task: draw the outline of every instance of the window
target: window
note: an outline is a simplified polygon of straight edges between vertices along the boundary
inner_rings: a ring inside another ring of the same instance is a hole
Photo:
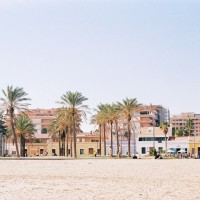
[[[88,148],[89,154],[93,154],[94,151],[93,148],[89,148],[89,150]]]
[[[45,128],[44,127],[41,131],[42,134],[47,134],[47,129]]]
[[[100,149],[97,149],[97,154],[100,155],[101,151],[100,153]]]
[[[80,155],[83,155],[84,153],[84,149],[80,149]]]
[[[91,140],[91,142],[99,142],[99,140]]]
[[[142,154],[146,154],[146,148],[144,147],[142,147]]]

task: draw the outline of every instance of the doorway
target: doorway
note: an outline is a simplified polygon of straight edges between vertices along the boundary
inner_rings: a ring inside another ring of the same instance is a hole
[[[89,148],[89,154],[93,154],[94,152],[93,148]]]
[[[44,151],[43,149],[40,149],[40,155],[43,155]]]

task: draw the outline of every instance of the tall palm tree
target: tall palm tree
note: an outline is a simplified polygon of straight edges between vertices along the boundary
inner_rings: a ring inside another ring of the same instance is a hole
[[[100,155],[101,155],[101,151],[102,147],[101,149],[102,133],[102,128],[103,130],[103,134],[104,150],[104,156],[106,156],[106,122],[107,112],[106,114],[107,108],[107,104],[99,104],[95,110],[96,112],[96,114],[92,115],[91,119],[91,123],[93,124],[97,124],[99,127],[99,143],[100,143],[99,147],[100,151]]]
[[[25,103],[31,99],[26,97],[29,95],[25,92],[24,92],[23,88],[19,88],[19,87],[14,88],[13,86],[8,86],[6,91],[4,90],[2,90],[4,97],[3,99],[1,96],[0,101],[0,112],[7,112],[8,115],[10,119],[11,125],[12,130],[14,138],[14,141],[16,148],[17,157],[20,157],[18,145],[17,141],[17,137],[15,127],[15,111],[24,111],[28,110],[27,107],[31,104],[27,103]]]
[[[99,135],[99,148],[100,152],[99,152],[101,156],[101,142],[102,138],[101,140],[102,130],[102,125],[100,117],[98,114],[99,113],[92,115],[91,118],[91,124],[97,124],[99,127],[99,131],[98,129]]]
[[[114,131],[117,137],[117,152],[118,150],[119,143],[118,138],[118,126],[119,112],[120,110],[119,105],[112,103],[114,104],[108,105],[107,106],[106,112],[107,114],[107,120],[109,124],[110,122],[110,131],[111,143],[112,155],[113,153],[113,132],[114,126],[113,126],[115,122],[115,131]]]
[[[16,119],[16,123],[15,127],[17,135],[20,139],[20,153],[21,157],[25,157],[25,145],[26,139],[32,138],[33,135],[36,131],[35,126],[32,122],[31,120],[27,115],[23,114],[21,115],[19,115]]]
[[[0,133],[2,133],[2,135],[6,135],[7,130],[6,127],[5,120],[4,116],[0,116]]]
[[[192,133],[194,128],[194,124],[193,120],[189,118],[189,119],[186,120],[185,129],[187,133],[188,131],[188,135],[191,136]]]
[[[56,117],[50,121],[50,125],[48,129],[49,135],[52,139],[58,138],[59,146],[59,157],[61,154],[61,150],[60,152],[61,146],[61,141],[60,143],[61,137],[59,126],[58,115],[56,115]]]
[[[179,130],[179,128],[175,128],[174,131],[175,136],[178,136],[179,137],[184,135],[184,129],[180,128]]]
[[[119,107],[123,118],[125,118],[128,126],[128,157],[131,157],[130,145],[131,137],[131,121],[134,117],[135,116],[135,112],[138,111],[141,104],[139,104],[136,98],[131,99],[127,98],[122,100],[122,104],[121,102],[118,102]]]
[[[191,136],[192,133],[194,129],[194,124],[193,120],[189,118],[189,119],[186,120],[186,122],[185,129],[189,136]],[[193,152],[195,156],[195,133],[193,133],[193,139],[194,143],[193,144],[194,148],[194,152]]]
[[[67,136],[67,151],[66,153],[68,157],[68,132],[69,128],[68,121],[68,116],[65,108],[61,108],[56,110],[56,117],[52,120],[51,120],[49,129],[50,135],[53,138],[58,138],[59,144],[59,155],[61,156],[65,156],[65,145],[66,141],[65,140]]]
[[[160,127],[163,132],[165,136],[165,154],[167,151],[167,137],[166,136],[168,132],[168,129],[169,125],[167,121],[162,121],[160,125]]]
[[[58,102],[69,108],[71,112],[72,119],[73,125],[73,130],[74,148],[74,157],[77,158],[76,143],[76,120],[77,116],[80,116],[86,119],[86,112],[85,112],[88,108],[88,106],[83,104],[84,102],[84,101],[88,100],[87,98],[83,96],[80,92],[75,92],[67,91],[62,97],[61,95],[61,100],[62,101]]]

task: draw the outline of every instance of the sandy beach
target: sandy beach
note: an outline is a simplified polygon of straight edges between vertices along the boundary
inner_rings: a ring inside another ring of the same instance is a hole
[[[200,192],[199,188],[200,182],[200,164],[199,160],[164,160],[144,159],[140,160],[124,159],[81,159],[79,160],[0,160],[1,171],[0,172],[0,195],[1,199],[73,199],[82,199],[86,200],[95,199],[174,199],[200,199]]]

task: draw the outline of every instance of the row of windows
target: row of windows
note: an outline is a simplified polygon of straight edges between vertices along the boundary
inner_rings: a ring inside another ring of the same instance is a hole
[[[165,138],[163,137],[141,137],[140,136],[139,141],[156,141],[160,142],[165,141]]]
[[[180,121],[186,122],[187,119],[171,119],[171,123],[176,122],[182,122]],[[191,119],[194,121],[199,121],[200,119]]]

